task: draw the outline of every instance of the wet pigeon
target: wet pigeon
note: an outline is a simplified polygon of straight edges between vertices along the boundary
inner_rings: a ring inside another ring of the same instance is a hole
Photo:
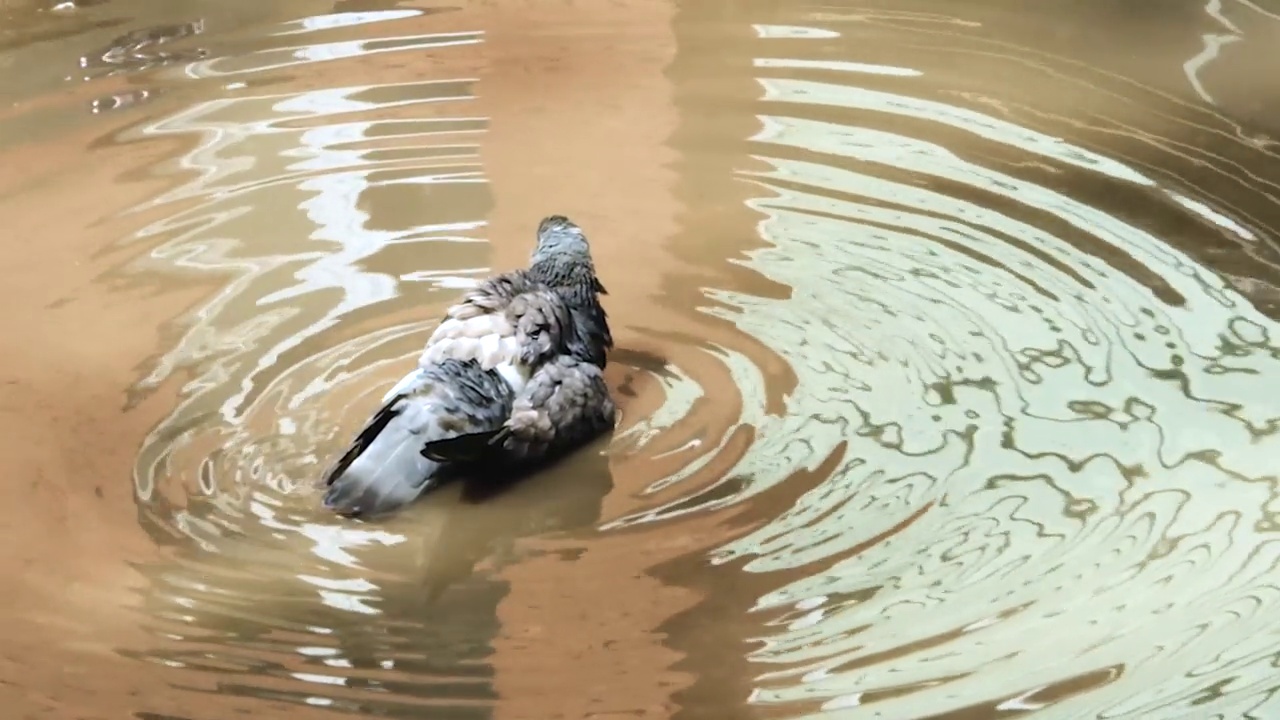
[[[540,223],[530,267],[490,277],[452,306],[427,342],[417,367],[387,393],[383,404],[324,478],[326,507],[346,516],[372,516],[397,510],[423,494],[449,467],[496,467],[540,464],[575,449],[613,427],[616,410],[602,374],[613,341],[599,296],[606,293],[595,272],[588,241],[580,228],[564,216],[549,216]]]

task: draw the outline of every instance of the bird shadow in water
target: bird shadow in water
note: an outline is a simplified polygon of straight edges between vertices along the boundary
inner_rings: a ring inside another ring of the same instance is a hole
[[[443,515],[439,531],[423,537],[418,574],[423,583],[423,599],[431,603],[453,585],[472,575],[477,564],[489,557],[499,565],[510,559],[518,540],[544,534],[592,527],[602,516],[603,500],[614,487],[608,455],[602,452],[609,440],[603,438],[572,455],[543,467],[520,474],[476,474],[454,479],[461,485],[460,503]],[[419,502],[432,502],[429,494]]]

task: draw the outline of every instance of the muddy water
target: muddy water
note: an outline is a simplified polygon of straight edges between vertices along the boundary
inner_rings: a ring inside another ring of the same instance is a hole
[[[853,8],[773,2],[425,4],[421,2],[0,2],[0,214],[6,225],[2,413],[10,489],[0,567],[10,580],[0,617],[0,701],[12,717],[147,719],[253,717],[589,718],[1266,717],[1279,713],[1276,480],[1280,205],[1276,134],[1280,87],[1270,69],[1280,16],[1252,2],[1173,2],[1158,13],[1113,2],[1051,3],[1032,11],[993,2],[899,2]],[[525,260],[536,219],[550,211],[574,215],[594,239],[620,347],[607,374],[625,415],[616,433],[553,470],[508,488],[448,487],[382,524],[345,523],[318,510],[314,477],[415,357],[424,334],[462,285]]]

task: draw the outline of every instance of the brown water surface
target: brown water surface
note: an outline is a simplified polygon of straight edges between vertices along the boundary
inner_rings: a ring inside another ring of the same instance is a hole
[[[1250,0],[1151,3],[906,0],[857,5],[751,0],[431,3],[384,0],[0,0],[0,300],[6,305],[0,414],[8,476],[0,565],[9,581],[0,609],[0,707],[11,718],[647,718],[1280,718],[1280,439],[1279,74],[1280,8]],[[320,510],[313,480],[407,367],[442,309],[474,278],[525,262],[537,220],[552,211],[572,215],[592,236],[620,346],[607,373],[624,413],[617,432],[557,467],[487,498],[447,486],[386,523],[345,522]]]

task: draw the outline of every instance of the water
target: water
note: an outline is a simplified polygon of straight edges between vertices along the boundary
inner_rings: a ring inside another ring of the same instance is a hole
[[[7,2],[0,5],[0,216],[6,221],[2,416],[10,482],[0,566],[11,579],[0,622],[0,699],[14,717],[173,719],[366,716],[403,718],[1258,718],[1280,715],[1277,453],[1280,288],[1276,87],[1271,59],[1280,11],[1246,1],[1175,2],[1157,12],[1113,2],[1046,3],[1036,9],[925,0],[856,6],[764,2],[468,5],[387,2]],[[348,523],[320,511],[313,481],[404,369],[459,286],[525,260],[538,218],[554,211],[573,216],[593,238],[620,347],[607,373],[624,415],[617,431],[556,468],[508,488],[449,487],[383,524]]]

